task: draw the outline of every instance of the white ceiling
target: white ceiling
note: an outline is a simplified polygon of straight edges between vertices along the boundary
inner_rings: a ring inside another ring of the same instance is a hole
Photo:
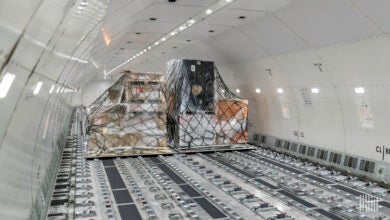
[[[302,1],[288,8],[283,9],[275,14],[289,27],[297,33],[312,46],[319,46],[330,43],[340,41],[363,37],[368,35],[372,35],[378,33],[374,26],[363,16],[361,12],[352,5],[350,0],[335,0],[317,1],[312,0],[308,1]]]
[[[292,52],[314,47],[318,47],[337,42],[357,39],[390,31],[390,24],[387,13],[390,9],[390,2],[385,0],[366,1],[362,0],[237,0],[226,7],[212,14],[202,21],[197,21],[194,26],[170,39],[163,44],[120,68],[114,72],[119,72],[123,69],[128,69],[148,71],[164,71],[167,59],[176,58],[190,58],[214,60],[218,64],[223,64],[241,61],[255,58]],[[170,3],[166,0],[123,0],[110,2],[102,26],[111,40],[109,46],[105,44],[101,32],[93,45],[91,56],[101,68],[86,76],[85,82],[94,77],[103,78],[103,71],[109,71],[157,40],[184,22],[213,4],[217,0],[179,0],[175,3]],[[238,19],[243,15],[245,19]],[[149,20],[156,17],[155,21]]]
[[[113,76],[124,69],[148,71],[165,71],[166,61],[173,58],[205,59],[215,61],[218,65],[271,56],[319,47],[323,47],[334,43],[354,40],[390,32],[390,20],[387,15],[390,10],[390,0],[235,0],[230,5],[214,12],[203,20],[197,20],[193,26],[168,40],[151,51],[144,54],[113,72]],[[79,87],[95,78],[103,78],[105,72],[108,72],[163,36],[188,19],[204,11],[219,0],[178,0],[174,3],[170,3],[166,0],[79,0],[66,2],[59,2],[46,0],[38,12],[33,22],[29,24],[29,33],[26,37],[34,47],[42,49],[52,34],[49,30],[57,29],[57,21],[64,17],[63,24],[55,33],[64,33],[54,35],[50,41],[56,58],[36,67],[38,71],[53,79],[68,74],[70,86]],[[0,28],[8,31],[0,41],[2,48],[0,52],[3,58],[10,51],[14,42],[26,26],[39,0],[32,0],[20,4],[9,1],[0,1]],[[23,65],[33,67],[36,62],[31,55],[22,52]],[[87,7],[80,12],[76,10],[82,1],[88,2]],[[55,70],[56,66],[68,65],[66,68]],[[46,67],[54,68],[49,71],[44,71]],[[67,61],[68,57],[72,57],[72,61]],[[60,8],[57,11],[50,8]]]
[[[136,0],[132,1],[112,1],[107,10],[106,17],[102,25],[107,34],[112,40],[109,46],[105,46],[103,37],[99,36],[95,42],[92,54],[93,59],[108,71],[138,52],[190,18],[205,9],[210,5],[216,2],[215,0],[179,0],[175,3],[170,3],[166,0],[145,1]],[[294,0],[237,0],[227,7],[214,13],[208,18],[199,22],[191,28],[183,32],[155,49],[157,53],[151,52],[145,56],[150,58],[158,55],[183,57],[192,58],[192,54],[197,54],[196,57],[211,58],[213,56],[206,56],[202,54],[211,49],[208,42],[216,42],[211,38],[268,14],[274,10],[289,4]],[[235,38],[233,31],[218,41],[218,46],[211,46],[216,49],[213,54],[220,56],[221,60],[226,61],[226,57],[235,58],[242,57],[247,58],[258,53],[265,54],[262,50],[256,47],[253,47],[253,43],[245,41],[245,36],[240,36],[248,51],[243,51],[238,54],[231,53],[237,49],[233,48],[228,41]],[[178,50],[189,46],[199,43],[198,49],[188,53],[182,52],[178,53]],[[132,63],[146,63],[141,61],[135,61]],[[199,49],[204,45],[209,48]],[[100,77],[102,77],[101,70],[99,70]],[[240,16],[244,16],[244,19],[239,19]],[[155,21],[149,20],[156,17]],[[161,62],[157,61],[160,67]],[[229,53],[231,54],[219,54],[221,53]]]

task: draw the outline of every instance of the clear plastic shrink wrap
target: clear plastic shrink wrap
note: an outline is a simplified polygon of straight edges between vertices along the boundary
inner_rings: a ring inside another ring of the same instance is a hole
[[[189,149],[246,143],[247,139],[247,129],[248,101],[240,99],[237,95],[231,92],[224,83],[213,62],[193,60],[170,60],[168,64],[166,82],[163,74],[126,72],[117,82],[88,107],[90,140],[87,149],[87,157],[122,156],[171,153],[169,146],[179,149]]]
[[[168,139],[169,145],[178,148],[193,148],[209,146],[234,144],[247,142],[247,114],[248,101],[241,99],[227,88],[213,62],[208,61],[190,60],[170,60],[167,65],[167,76],[166,89],[168,132]]]
[[[122,156],[130,155],[149,154],[170,153],[167,143],[166,121],[165,82],[164,74],[150,73],[138,73],[126,72],[118,81],[93,103],[89,107],[89,127],[90,139],[87,152],[89,157]]]

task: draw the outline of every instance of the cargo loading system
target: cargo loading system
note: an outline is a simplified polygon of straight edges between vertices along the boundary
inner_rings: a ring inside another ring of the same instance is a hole
[[[179,154],[170,155],[125,157],[119,158],[85,159],[86,142],[83,136],[82,111],[76,111],[71,129],[57,174],[46,219],[165,219],[309,219],[387,219],[390,212],[390,196],[386,193],[373,195],[374,190],[354,178],[278,153],[258,148],[256,150]],[[361,203],[361,198],[369,198],[366,205]]]

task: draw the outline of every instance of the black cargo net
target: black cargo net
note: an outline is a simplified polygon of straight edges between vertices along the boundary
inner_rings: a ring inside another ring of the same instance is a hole
[[[189,60],[173,60],[168,63],[166,93],[167,106],[168,134],[169,145],[178,148],[192,148],[243,143],[247,142],[247,101],[241,99],[226,86],[213,62]]]
[[[171,152],[168,146],[178,149],[193,149],[205,147],[246,143],[247,139],[247,101],[241,99],[227,88],[213,62],[186,60],[173,60],[168,63],[168,72],[166,76],[166,83],[164,74],[126,72],[119,80],[86,109],[89,115],[89,133],[88,156],[92,157],[162,153],[167,153]]]

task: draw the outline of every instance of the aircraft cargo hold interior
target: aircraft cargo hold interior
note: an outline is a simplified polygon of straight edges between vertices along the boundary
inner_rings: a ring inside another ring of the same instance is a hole
[[[13,220],[123,220],[154,219],[169,220],[194,219],[337,220],[390,220],[390,148],[388,134],[390,130],[390,100],[387,95],[390,91],[389,59],[390,55],[390,1],[384,0],[24,0],[18,1],[0,0],[0,219]]]

